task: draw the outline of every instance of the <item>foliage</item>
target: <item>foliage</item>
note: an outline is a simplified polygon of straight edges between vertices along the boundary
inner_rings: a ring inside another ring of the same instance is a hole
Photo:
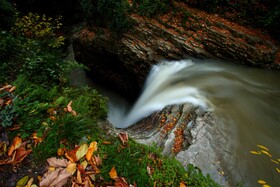
[[[172,1],[168,0],[137,0],[133,1],[133,4],[135,11],[141,15],[149,17],[152,17],[159,14],[165,13],[172,8]]]
[[[96,126],[97,120],[105,119],[107,115],[107,111],[106,100],[95,90],[88,88],[75,89],[73,88],[66,88],[62,89],[58,87],[54,87],[50,89],[31,83],[25,76],[21,76],[14,82],[18,89],[14,92],[19,96],[13,103],[21,128],[16,132],[23,138],[30,137],[33,133],[37,133],[37,136],[45,140],[34,149],[35,157],[39,160],[45,159],[50,156],[54,155],[60,146],[63,141],[63,146],[70,147],[74,145],[84,137],[91,136],[97,137],[96,130]],[[73,100],[73,108],[75,108],[77,115],[67,112],[63,109],[68,105],[66,104]]]
[[[45,43],[46,41],[46,46],[53,48],[57,48],[61,47],[64,43],[64,37],[62,36],[56,36],[55,32],[61,28],[62,24],[61,21],[60,23],[62,17],[59,17],[54,19],[50,17],[46,17],[46,15],[41,16],[35,13],[31,13],[20,18],[18,17],[12,30],[13,33],[19,36],[23,36],[27,38],[30,38],[40,40],[44,42]]]
[[[15,20],[16,10],[11,4],[11,3],[6,0],[0,0],[0,31],[1,29],[5,30],[9,30],[14,24]]]
[[[130,6],[126,0],[118,0],[114,1],[100,0],[81,0],[81,6],[84,12],[85,17],[88,23],[94,25],[102,27],[106,27],[118,34],[119,34],[128,30],[132,25],[133,24],[131,20],[128,16]]]
[[[144,145],[139,144],[132,140],[129,140],[127,145],[125,147],[120,141],[110,140],[111,144],[100,146],[99,152],[101,157],[107,155],[103,161],[103,163],[100,168],[101,170],[101,175],[106,181],[110,180],[108,174],[112,167],[115,167],[119,175],[127,178],[129,183],[132,184],[135,182],[138,186],[179,186],[180,182],[184,181],[187,186],[218,186],[209,176],[205,177],[200,170],[190,165],[186,171],[180,163],[176,160],[172,158],[168,158],[162,155],[159,149],[154,146],[149,147]]]

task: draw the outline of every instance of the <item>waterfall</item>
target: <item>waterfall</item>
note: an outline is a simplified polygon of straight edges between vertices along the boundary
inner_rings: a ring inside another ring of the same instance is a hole
[[[135,123],[153,113],[153,112],[162,110],[166,106],[174,104],[179,104],[188,102],[206,109],[208,105],[206,99],[203,95],[197,88],[190,86],[185,83],[184,70],[191,67],[195,64],[190,60],[183,60],[179,61],[175,61],[171,62],[165,61],[159,64],[153,66],[148,76],[144,85],[143,90],[139,98],[126,116],[122,116],[122,120],[115,120],[111,122],[118,128],[125,128]],[[120,118],[120,115],[117,117]]]

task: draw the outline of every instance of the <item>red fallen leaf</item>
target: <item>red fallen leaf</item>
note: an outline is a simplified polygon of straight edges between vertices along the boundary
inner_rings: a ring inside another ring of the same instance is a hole
[[[126,133],[119,133],[118,135],[123,145],[126,145],[128,141],[128,134]]]
[[[85,171],[84,167],[80,164],[78,164],[78,167],[77,167],[81,174],[85,173]]]
[[[11,156],[13,154],[14,150],[21,146],[22,142],[22,139],[21,138],[16,136],[14,139],[12,144],[9,150],[8,155],[9,156]]]
[[[73,150],[67,151],[66,150],[65,157],[72,162],[76,162],[78,160],[76,156],[76,153],[80,146],[78,146]]]
[[[129,187],[130,186],[126,181],[124,178],[116,178],[115,181],[114,186],[117,187]]]
[[[12,160],[12,164],[14,165],[21,162],[25,159],[27,155],[31,153],[32,151],[31,149],[27,150],[26,151],[25,147],[22,146],[18,148],[15,153],[15,156]]]

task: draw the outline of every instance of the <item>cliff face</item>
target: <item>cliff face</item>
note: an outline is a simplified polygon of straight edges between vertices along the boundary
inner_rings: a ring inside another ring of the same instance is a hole
[[[108,30],[101,28],[84,28],[73,36],[73,44],[76,60],[88,66],[92,70],[91,74],[98,80],[110,85],[118,91],[132,98],[136,97],[152,64],[156,63],[162,59],[181,59],[189,56],[201,58],[216,58],[240,64],[276,69],[280,69],[280,57],[279,46],[273,39],[261,32],[256,30],[246,28],[221,18],[217,15],[206,14],[205,12],[190,8],[182,4],[176,4],[178,10],[153,19],[149,19],[136,15],[130,15],[136,22],[135,26],[121,37],[117,38],[112,35]]]

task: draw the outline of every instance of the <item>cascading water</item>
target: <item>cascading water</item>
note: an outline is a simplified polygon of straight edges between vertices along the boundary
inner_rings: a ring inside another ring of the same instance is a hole
[[[256,186],[259,179],[263,179],[273,186],[280,185],[280,173],[277,173],[276,168],[280,169],[280,154],[280,106],[280,75],[279,71],[274,71],[245,67],[224,63],[210,62],[207,60],[193,63],[191,60],[182,60],[175,62],[164,62],[153,67],[148,77],[141,95],[138,100],[127,114],[124,109],[119,108],[122,104],[113,102],[109,103],[109,115],[108,120],[117,127],[124,128],[133,124],[154,112],[159,110],[168,105],[188,102],[202,107],[208,110],[213,109],[226,126],[236,129],[236,135],[231,143],[235,144],[233,152],[236,153],[236,158],[240,164],[240,170],[244,170],[245,176],[242,182],[247,186]],[[279,164],[273,163],[264,155],[252,155],[249,151],[258,149],[257,144],[262,144],[269,148],[271,154]]]
[[[116,127],[121,128],[125,128],[135,123],[141,119],[149,115],[155,111],[161,110],[167,105],[184,103],[188,102],[205,108],[207,107],[207,103],[205,99],[201,94],[197,88],[183,84],[180,75],[179,77],[181,71],[193,65],[193,62],[189,60],[184,60],[176,62],[165,62],[154,66],[151,71],[147,79],[142,93],[140,97],[126,116],[121,116],[124,120],[117,120],[111,121]]]

